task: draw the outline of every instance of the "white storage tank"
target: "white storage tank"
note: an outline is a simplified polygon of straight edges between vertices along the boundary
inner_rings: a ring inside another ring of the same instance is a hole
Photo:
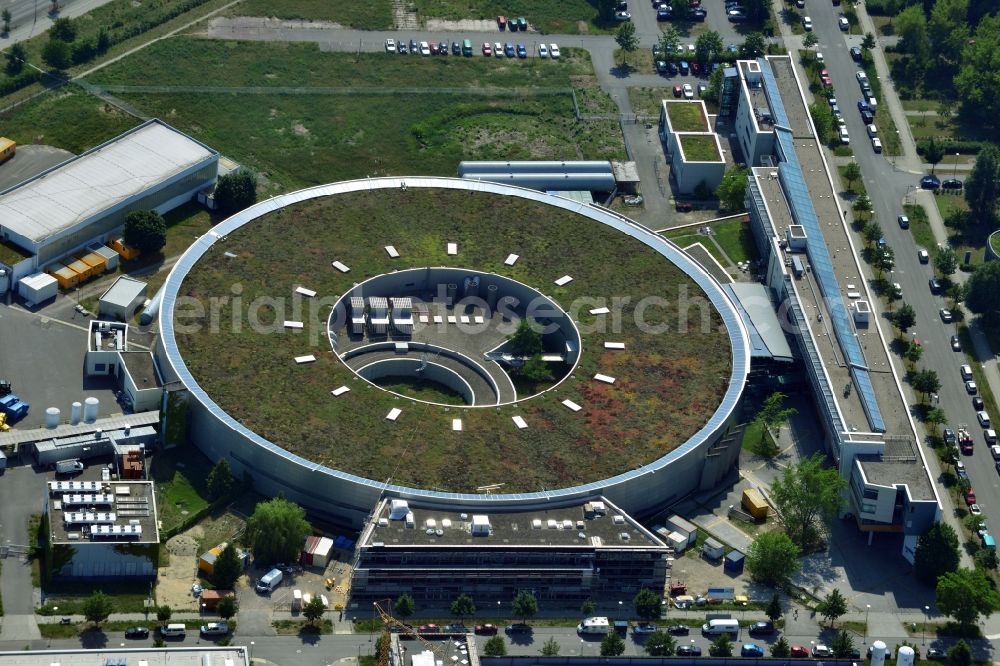
[[[94,422],[98,418],[99,408],[99,400],[95,397],[87,397],[84,402],[84,406],[83,417],[85,422],[90,423]]]
[[[897,666],[914,666],[915,652],[913,648],[905,645],[900,647],[897,652],[897,658],[896,662]]]
[[[80,422],[82,415],[82,404],[78,401],[72,403],[71,408],[71,416],[70,421],[72,425],[76,425]]]
[[[870,666],[884,666],[886,655],[886,646],[884,642],[878,640],[873,642],[872,647],[870,663]]]
[[[60,410],[55,407],[48,407],[45,412],[45,427],[51,429],[52,429],[58,426],[60,422]]]

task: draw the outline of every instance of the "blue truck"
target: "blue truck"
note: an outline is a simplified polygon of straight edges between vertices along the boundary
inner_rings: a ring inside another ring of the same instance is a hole
[[[21,400],[13,393],[9,393],[0,397],[0,411],[6,414],[8,424],[17,421],[27,415],[29,409],[29,405]]]

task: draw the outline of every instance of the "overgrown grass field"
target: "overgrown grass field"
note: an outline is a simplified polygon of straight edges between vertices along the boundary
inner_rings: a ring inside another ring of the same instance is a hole
[[[362,30],[387,30],[393,28],[393,8],[391,0],[367,0],[360,2],[336,0],[244,0],[229,11],[230,15],[272,17],[283,19],[295,19],[334,22],[346,27]]]

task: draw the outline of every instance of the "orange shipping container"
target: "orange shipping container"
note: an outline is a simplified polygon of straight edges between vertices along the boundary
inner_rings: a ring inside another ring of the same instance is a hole
[[[104,273],[107,269],[107,262],[105,258],[95,253],[92,252],[88,253],[83,253],[76,256],[79,260],[91,267],[92,275],[98,275]]]
[[[141,253],[138,249],[125,245],[123,239],[119,238],[114,240],[109,245],[126,260],[132,260],[139,256]]]
[[[61,289],[70,289],[80,282],[81,279],[78,273],[71,268],[57,263],[51,266],[46,270],[49,274],[56,278]]]
[[[92,267],[82,261],[67,257],[64,261],[65,264],[79,275],[81,281],[89,278],[92,274]]]

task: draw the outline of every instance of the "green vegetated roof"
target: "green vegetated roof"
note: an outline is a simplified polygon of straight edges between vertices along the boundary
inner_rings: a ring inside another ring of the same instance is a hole
[[[179,292],[218,311],[218,332],[177,333],[177,343],[195,379],[229,415],[277,445],[313,461],[370,479],[392,479],[393,484],[470,493],[480,486],[504,482],[503,492],[530,492],[597,481],[654,461],[688,440],[714,412],[727,388],[732,352],[721,319],[698,286],[677,267],[642,243],[590,219],[552,206],[481,192],[412,188],[330,196],[299,203],[271,213],[228,235],[209,249],[185,279]],[[622,307],[622,330],[615,332],[607,315],[589,315],[593,300],[578,308],[583,350],[577,370],[552,392],[502,407],[454,408],[423,404],[379,390],[354,376],[331,350],[324,336],[326,318],[334,301],[358,282],[392,270],[423,266],[450,266],[508,275],[554,298],[565,309],[577,298],[631,299]],[[259,297],[290,300],[296,286],[317,290],[317,298],[304,300],[301,316],[248,307]],[[662,297],[662,304],[645,309],[645,322],[667,326],[663,334],[645,334],[635,325],[635,306],[648,294]],[[281,329],[282,319],[303,319],[307,332],[290,332]],[[276,323],[275,332],[256,332],[248,324],[249,315],[264,324]],[[604,341],[624,341],[624,352],[604,349]],[[316,363],[296,365],[292,357],[314,354]],[[612,386],[592,379],[597,372],[617,378]],[[607,331],[588,332],[587,326],[608,319]],[[679,332],[679,307],[685,307],[687,331]],[[349,384],[351,392],[336,399],[330,390]],[[389,260],[383,246],[394,245],[402,257]],[[564,398],[584,408],[574,414],[561,403]],[[452,418],[462,417],[464,431],[450,430]],[[509,253],[521,255],[513,268],[503,264]],[[561,288],[552,284],[567,273],[574,280]],[[520,415],[528,429],[517,430],[510,418]],[[391,408],[403,411],[396,422],[385,420]],[[331,268],[332,260],[351,267],[348,274]],[[447,256],[447,243],[458,243],[458,256]],[[325,306],[313,317],[308,308],[325,299]],[[233,293],[240,292],[239,312],[234,317]]]
[[[668,101],[666,106],[672,129],[678,132],[691,132],[710,131],[710,127],[707,121],[702,104],[698,102],[674,101]]]
[[[1000,232],[993,232],[989,237],[989,241],[993,252],[996,256],[1000,257]]]
[[[721,161],[722,158],[719,152],[714,134],[678,134],[685,160],[691,162]]]
[[[0,241],[0,262],[12,266],[31,256],[29,252],[12,243],[5,241]]]

